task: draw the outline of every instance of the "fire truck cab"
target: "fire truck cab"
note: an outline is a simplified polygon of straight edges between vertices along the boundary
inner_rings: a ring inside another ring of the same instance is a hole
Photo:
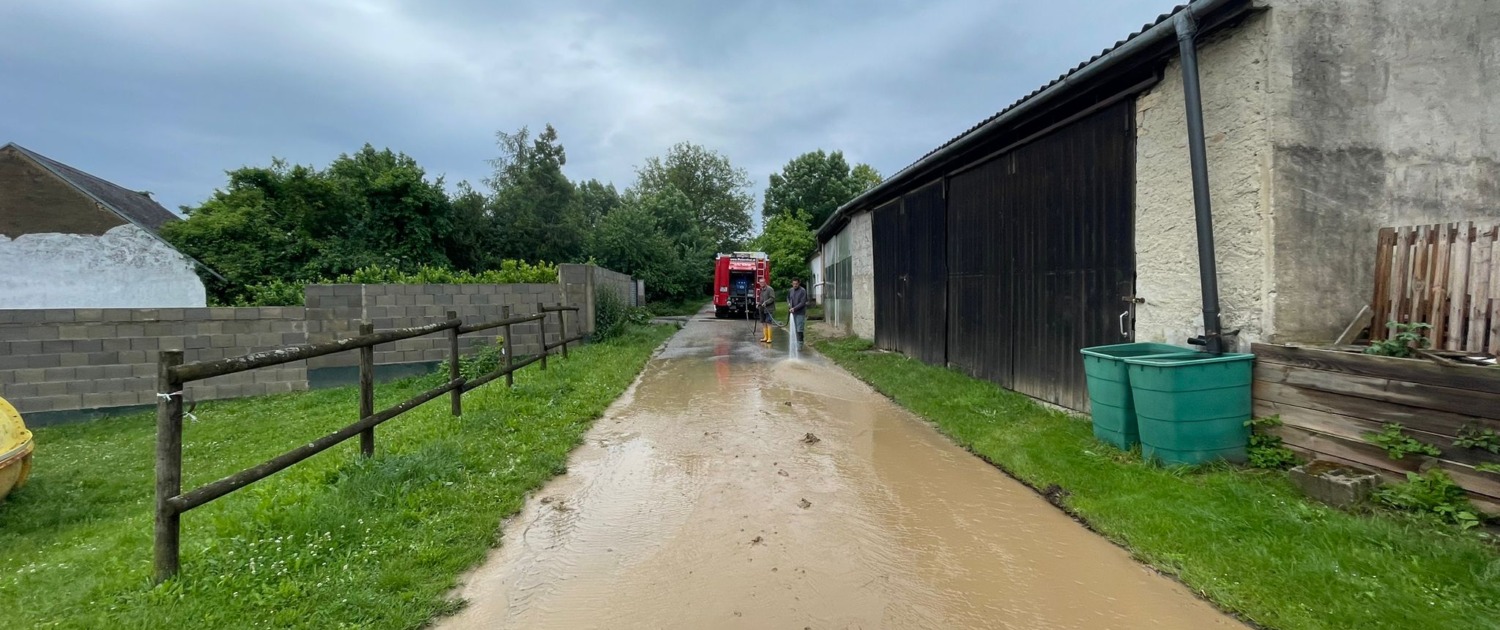
[[[758,288],[761,281],[770,282],[770,266],[767,254],[763,252],[735,252],[730,254],[721,253],[716,256],[715,269],[714,298],[715,314],[717,318],[742,317],[752,318],[758,316],[757,300]]]

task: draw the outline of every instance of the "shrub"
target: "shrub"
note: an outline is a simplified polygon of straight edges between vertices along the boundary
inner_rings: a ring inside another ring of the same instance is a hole
[[[1367,354],[1405,358],[1411,358],[1414,353],[1413,349],[1423,349],[1430,346],[1431,342],[1421,331],[1431,329],[1431,325],[1424,323],[1406,323],[1390,322],[1389,325],[1395,328],[1396,334],[1388,339],[1373,342],[1364,352]]]
[[[1407,472],[1407,482],[1384,487],[1375,493],[1376,500],[1391,508],[1414,513],[1433,515],[1444,521],[1458,525],[1463,529],[1473,528],[1481,524],[1485,518],[1470,502],[1464,489],[1456,484],[1445,472],[1438,468],[1433,468],[1422,474]]]
[[[1392,460],[1402,459],[1406,454],[1421,454],[1436,457],[1441,455],[1441,451],[1437,447],[1417,440],[1405,434],[1403,425],[1396,423],[1389,423],[1384,425],[1383,430],[1379,433],[1373,433],[1365,434],[1365,440],[1384,449]]]
[[[1282,438],[1264,431],[1269,428],[1282,425],[1278,416],[1264,418],[1256,418],[1246,422],[1251,429],[1248,450],[1248,465],[1254,468],[1273,470],[1281,470],[1296,464],[1297,460],[1295,453],[1284,446]]]
[[[251,285],[245,287],[245,294],[236,298],[232,306],[243,307],[272,306],[302,306],[305,302],[304,295],[305,283],[276,279],[265,283],[259,283]]]
[[[617,294],[611,291],[602,289],[595,289],[595,328],[591,338],[596,341],[602,341],[616,337],[623,333],[628,323],[629,311],[631,310]]]
[[[501,366],[504,360],[503,341],[498,336],[494,344],[487,343],[483,340],[478,341],[471,352],[460,358],[460,375],[469,381],[496,371]]]

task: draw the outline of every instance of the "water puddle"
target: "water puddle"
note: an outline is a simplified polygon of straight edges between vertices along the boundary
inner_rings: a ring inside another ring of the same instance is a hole
[[[955,446],[924,423],[814,355],[790,356],[794,344],[759,345],[749,327],[694,320],[675,337],[629,395],[612,407],[570,458],[569,473],[548,484],[505,529],[503,544],[459,589],[469,606],[439,626],[453,628],[1150,628],[1154,630],[1242,627],[1175,583],[1133,562],[1124,551],[1083,528],[1032,492]]]

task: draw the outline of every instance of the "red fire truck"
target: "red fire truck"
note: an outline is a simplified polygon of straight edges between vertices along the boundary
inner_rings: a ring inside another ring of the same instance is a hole
[[[720,253],[716,256],[715,267],[714,300],[716,318],[743,317],[752,318],[758,316],[757,293],[761,281],[770,282],[770,265],[768,257],[764,252],[736,252],[729,254]]]

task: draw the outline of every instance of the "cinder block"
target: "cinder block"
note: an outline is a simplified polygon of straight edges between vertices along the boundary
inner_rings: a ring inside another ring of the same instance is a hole
[[[281,345],[298,345],[307,343],[307,335],[304,333],[283,333],[281,336]]]
[[[160,319],[160,309],[137,309],[132,312],[131,320],[139,322],[148,321],[154,321]]]
[[[90,326],[86,325],[64,325],[57,328],[58,334],[58,338],[67,340],[88,339],[89,335]],[[0,340],[5,340],[6,328],[0,328]]]
[[[242,340],[253,339],[252,335],[241,334],[237,335],[228,333],[210,336],[210,347],[215,348],[246,348],[254,344],[252,343],[242,343]]]
[[[0,370],[8,371],[22,369],[28,367],[27,360],[28,357],[22,356],[4,355],[0,355]]]
[[[80,409],[89,409],[106,408],[111,406],[109,393],[98,392],[81,395]]]
[[[118,363],[129,365],[139,365],[141,364],[152,365],[156,364],[153,358],[155,353],[139,350],[133,350],[119,353]]]
[[[109,394],[110,406],[128,406],[146,404],[148,400],[153,400],[147,396],[154,396],[154,392],[148,392],[134,391],[125,391],[121,392],[113,392]]]
[[[186,337],[181,336],[170,335],[158,338],[158,350],[185,350]]]
[[[0,370],[0,385],[7,385],[16,383],[16,378],[17,370]]]
[[[235,308],[232,314],[232,318],[236,320],[247,321],[252,321],[261,319],[262,315],[260,308]]]
[[[195,335],[184,339],[184,349],[202,349],[211,347],[210,344],[210,337],[203,335]]]
[[[216,309],[204,308],[188,308],[183,310],[182,318],[186,321],[206,321],[212,319],[212,312]]]
[[[7,355],[14,356],[38,354],[42,353],[43,344],[50,342],[34,341],[14,341],[8,342]]]
[[[133,374],[132,366],[128,365],[110,365],[104,367],[104,378],[109,379],[122,379],[131,378]]]
[[[102,309],[92,308],[88,309],[74,309],[74,321],[81,322],[92,322],[101,321],[103,314]]]
[[[76,321],[75,311],[72,309],[43,309],[43,321],[54,323],[70,323]]]
[[[129,350],[134,351],[155,351],[159,349],[159,339],[154,337],[143,337],[129,340]]]
[[[117,337],[117,326],[113,324],[99,323],[88,327],[86,334],[88,339],[104,339]]]
[[[100,321],[117,323],[131,321],[135,309],[101,309]]]
[[[41,388],[45,386],[50,388],[65,385],[61,383],[33,384],[25,383],[6,385],[4,392],[5,397],[13,403],[20,399],[41,396]],[[47,394],[52,395],[66,394],[66,391]]]
[[[97,351],[116,352],[126,351],[130,350],[130,340],[125,338],[112,338],[100,340],[91,340],[99,342],[99,346]]]
[[[104,366],[95,365],[72,368],[74,370],[73,377],[79,380],[98,380],[104,378]],[[63,369],[70,369],[68,368],[60,368]]]
[[[57,368],[62,366],[61,357],[67,355],[44,355],[32,355],[25,358],[26,368]]]
[[[58,361],[58,365],[52,366],[32,366],[35,367],[79,367],[89,365],[88,353],[67,353],[67,354],[54,355]]]

